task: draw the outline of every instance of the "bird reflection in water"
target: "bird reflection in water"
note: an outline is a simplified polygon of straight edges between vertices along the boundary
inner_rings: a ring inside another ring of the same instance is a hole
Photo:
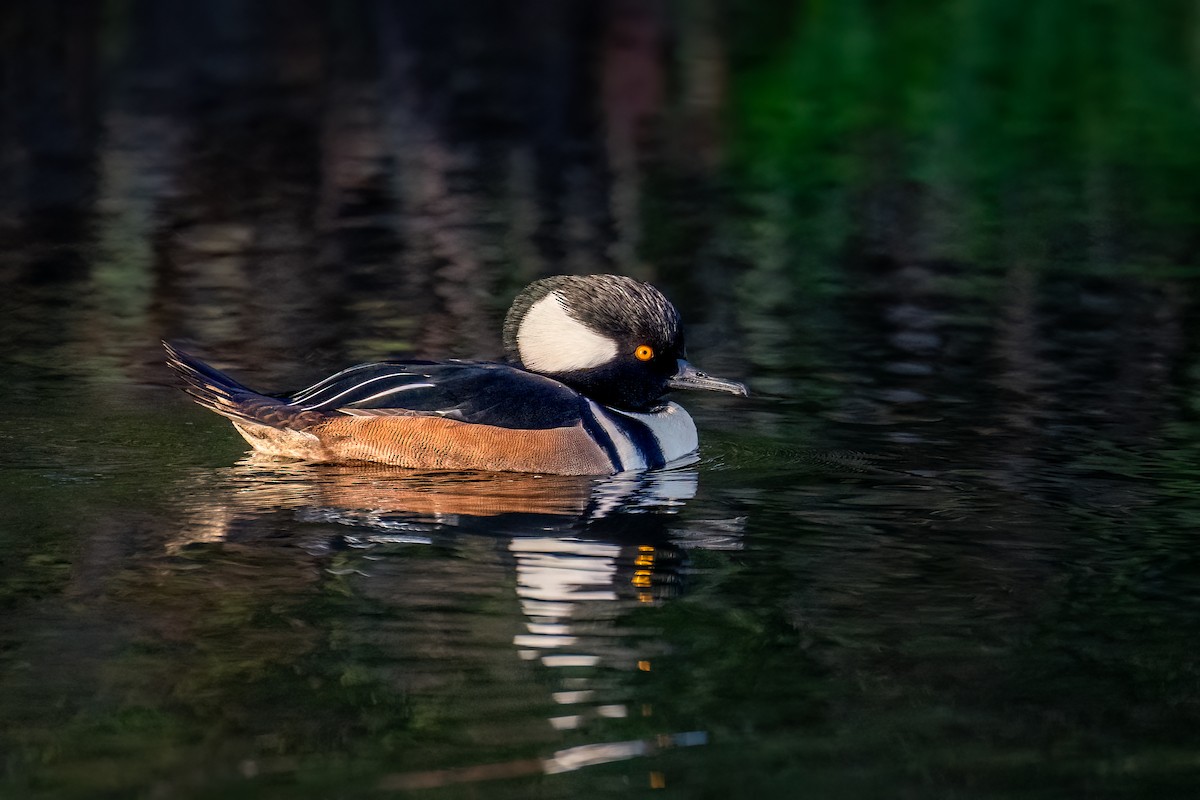
[[[279,539],[281,529],[323,564],[324,571],[350,579],[354,592],[383,602],[399,618],[423,617],[417,640],[402,647],[440,654],[408,667],[419,672],[455,672],[460,652],[477,662],[483,650],[498,658],[495,619],[467,622],[456,612],[445,627],[427,609],[460,611],[484,597],[502,596],[513,583],[519,612],[507,614],[508,651],[527,663],[522,681],[542,687],[531,700],[527,688],[515,700],[546,715],[551,731],[585,733],[593,723],[652,715],[652,703],[631,702],[633,675],[650,668],[667,651],[654,632],[629,627],[623,618],[632,609],[665,602],[680,591],[690,548],[740,549],[742,520],[684,520],[678,513],[697,491],[697,472],[686,467],[611,476],[548,476],[513,473],[418,473],[393,468],[292,465],[249,457],[226,471],[218,486],[188,494],[203,504],[190,513],[187,533],[167,544],[173,555],[208,546],[250,547]],[[388,787],[467,782],[533,771],[551,773],[650,754],[665,747],[703,744],[705,733],[656,731],[647,739],[590,742],[527,761],[389,776]],[[423,545],[452,555],[446,559],[413,561],[412,554]]]

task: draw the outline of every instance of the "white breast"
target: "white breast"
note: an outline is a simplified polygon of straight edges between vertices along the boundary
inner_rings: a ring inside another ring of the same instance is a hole
[[[615,466],[618,472],[640,470],[650,467],[639,449],[625,432],[622,418],[636,421],[647,427],[655,439],[662,454],[664,463],[670,464],[695,452],[698,447],[698,438],[695,424],[685,410],[674,402],[653,413],[640,413],[617,410],[588,401],[594,418],[610,437],[615,448],[618,462]]]
[[[652,413],[643,413],[610,411],[635,419],[648,426],[658,442],[665,460],[669,463],[688,455],[698,450],[698,435],[694,422],[690,416],[681,406],[672,402],[660,410]]]

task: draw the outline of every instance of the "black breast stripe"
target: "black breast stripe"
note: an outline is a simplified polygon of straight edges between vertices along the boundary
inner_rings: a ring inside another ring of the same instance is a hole
[[[640,453],[649,468],[661,467],[666,463],[659,441],[650,428],[646,424],[635,418],[627,416],[618,412],[611,415],[610,419],[614,420],[629,440]]]
[[[621,460],[618,450],[607,430],[600,424],[595,415],[591,404],[584,400],[580,405],[580,417],[585,430],[593,441],[597,443],[605,453],[613,465],[614,469],[618,472],[624,471],[626,467]]]

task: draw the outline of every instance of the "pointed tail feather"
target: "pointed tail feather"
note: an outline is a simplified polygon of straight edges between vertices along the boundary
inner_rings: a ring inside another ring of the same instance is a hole
[[[298,429],[324,419],[324,415],[301,411],[290,406],[284,401],[257,393],[199,359],[164,341],[163,345],[167,354],[167,363],[185,383],[184,389],[198,404],[229,419],[280,428]]]

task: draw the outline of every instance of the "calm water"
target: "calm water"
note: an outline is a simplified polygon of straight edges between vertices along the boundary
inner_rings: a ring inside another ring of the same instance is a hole
[[[917,11],[869,11],[858,4],[554,3],[402,5],[298,3],[16,4],[0,12],[0,502],[0,798],[633,797],[657,793],[689,798],[1194,797],[1200,784],[1200,348],[1196,323],[1200,204],[1200,55],[1195,5],[1165,2],[1154,14],[1081,4],[931,3]],[[188,402],[163,367],[160,339],[179,339],[257,388],[284,391],[371,357],[494,357],[503,313],[517,288],[544,273],[619,270],[656,282],[682,309],[697,365],[751,383],[753,398],[683,397],[701,429],[701,458],[683,469],[606,478],[417,473],[254,461],[228,423]]]

